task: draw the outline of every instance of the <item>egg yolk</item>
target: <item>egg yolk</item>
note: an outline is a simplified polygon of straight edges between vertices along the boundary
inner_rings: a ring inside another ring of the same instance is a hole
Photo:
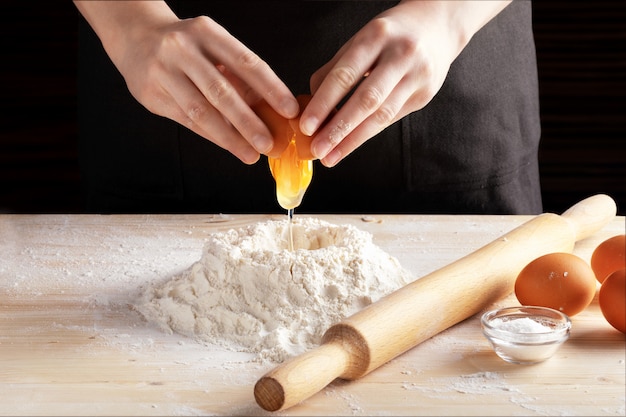
[[[276,183],[276,189],[277,199],[281,207],[289,211],[297,207],[301,204],[304,194],[312,179],[313,161],[315,157],[311,152],[311,145],[312,137],[301,132],[299,126],[301,113],[293,119],[286,119],[281,116],[264,100],[260,100],[251,107],[263,121],[270,131],[274,140],[274,146],[267,154],[270,171]],[[296,96],[301,112],[308,104],[312,97],[311,95],[302,94]],[[334,109],[322,124],[327,123],[336,112]]]
[[[287,147],[278,158],[273,158],[268,156],[268,160],[271,173],[276,182],[276,193],[278,202],[282,208],[289,210],[298,207],[301,203],[305,192],[311,182],[313,170],[313,162],[309,159],[300,159],[298,155],[296,143],[296,135],[294,134]]]

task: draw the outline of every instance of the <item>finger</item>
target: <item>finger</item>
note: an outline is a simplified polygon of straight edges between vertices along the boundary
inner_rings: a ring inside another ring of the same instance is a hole
[[[278,77],[266,62],[227,32],[224,28],[213,21],[209,21],[206,29],[210,31],[212,37],[211,48],[207,52],[213,59],[223,64],[226,68],[244,81],[261,95],[278,113],[287,118],[295,118],[299,112],[299,107],[296,99],[289,89]]]
[[[392,64],[387,65],[383,63],[372,70],[370,75],[365,78],[350,98],[331,121],[321,128],[312,142],[312,151],[315,156],[322,159],[336,146],[358,126],[371,115],[379,111],[381,105],[387,101],[389,96],[401,81],[404,75],[404,69]],[[384,117],[388,108],[382,107]]]
[[[337,52],[332,59],[325,64],[312,74],[310,78],[310,88],[311,94],[315,94],[326,77],[330,71],[336,64],[343,55],[345,50],[347,50],[351,45],[354,39],[351,39],[343,45]]]
[[[207,60],[201,59],[185,67],[187,74],[213,108],[217,109],[241,134],[260,153],[265,153],[271,150],[273,146],[273,140],[269,129],[253,111],[236,89],[228,80],[220,70]]]
[[[354,129],[334,148],[321,160],[322,164],[328,167],[334,166],[344,158],[368,140],[376,135],[389,126],[402,118],[407,113],[404,103],[407,103],[411,98],[411,82],[404,78],[397,86],[381,106]]]
[[[320,74],[325,74],[322,81],[312,80],[313,88],[319,82],[319,87],[315,89],[315,93],[311,101],[302,114],[300,128],[306,135],[313,135],[332,110],[336,108],[343,98],[347,96],[362,79],[375,63],[380,53],[381,44],[380,40],[373,39],[369,40],[363,36],[359,39],[355,39],[338,57],[330,69],[327,68],[332,62],[321,68]]]
[[[260,157],[259,153],[224,117],[220,112],[207,102],[206,98],[188,78],[182,76],[178,77],[169,77],[163,84],[159,108],[154,112],[167,116],[196,133],[228,151],[247,164],[251,164],[257,161]]]
[[[228,81],[235,89],[239,95],[243,98],[244,102],[250,106],[259,102],[262,98],[262,96],[244,81],[237,76],[233,73],[229,71],[226,67],[221,64],[215,65],[218,69]]]

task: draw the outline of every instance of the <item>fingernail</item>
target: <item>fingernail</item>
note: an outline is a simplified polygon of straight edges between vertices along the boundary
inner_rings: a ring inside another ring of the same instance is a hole
[[[273,145],[273,140],[263,135],[257,135],[253,137],[252,142],[256,150],[260,153],[265,153],[271,150],[271,149]]]
[[[321,141],[316,143],[313,147],[312,151],[316,158],[321,159],[327,156],[331,149],[331,144],[326,141]]]
[[[331,152],[324,158],[322,162],[324,166],[328,167],[332,167],[334,166],[340,161],[341,157],[341,152],[340,152],[336,149]]]
[[[281,106],[282,111],[290,118],[294,118],[298,116],[300,109],[299,110],[299,105],[297,101],[293,99],[286,99],[282,101]]]
[[[250,147],[247,147],[242,153],[240,157],[241,161],[245,163],[250,165],[253,164],[258,161],[260,157],[259,153]]]
[[[310,117],[301,122],[300,126],[303,133],[308,136],[312,136],[314,134],[318,127],[319,122],[317,118],[313,117]]]

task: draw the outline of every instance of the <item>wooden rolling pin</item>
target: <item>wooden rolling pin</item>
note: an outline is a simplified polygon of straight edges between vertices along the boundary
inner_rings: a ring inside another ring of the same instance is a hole
[[[475,314],[512,292],[517,275],[528,262],[544,254],[554,252],[572,252],[575,242],[596,233],[616,216],[616,204],[610,197],[600,194],[586,199],[573,206],[561,215],[546,213],[537,216],[480,249],[393,292],[328,329],[324,335],[320,346],[285,362],[262,377],[253,388],[256,401],[265,410],[274,411],[290,407],[313,395],[337,378],[353,380],[361,377],[425,340]]]

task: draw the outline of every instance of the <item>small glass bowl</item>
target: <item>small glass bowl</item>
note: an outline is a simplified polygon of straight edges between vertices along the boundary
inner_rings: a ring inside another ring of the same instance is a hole
[[[571,326],[571,321],[568,316],[556,310],[550,308],[531,306],[521,306],[496,309],[484,313],[481,318],[481,325],[483,333],[493,347],[497,355],[504,360],[511,363],[528,365],[544,361],[552,356],[557,351],[561,344],[569,338]]]

